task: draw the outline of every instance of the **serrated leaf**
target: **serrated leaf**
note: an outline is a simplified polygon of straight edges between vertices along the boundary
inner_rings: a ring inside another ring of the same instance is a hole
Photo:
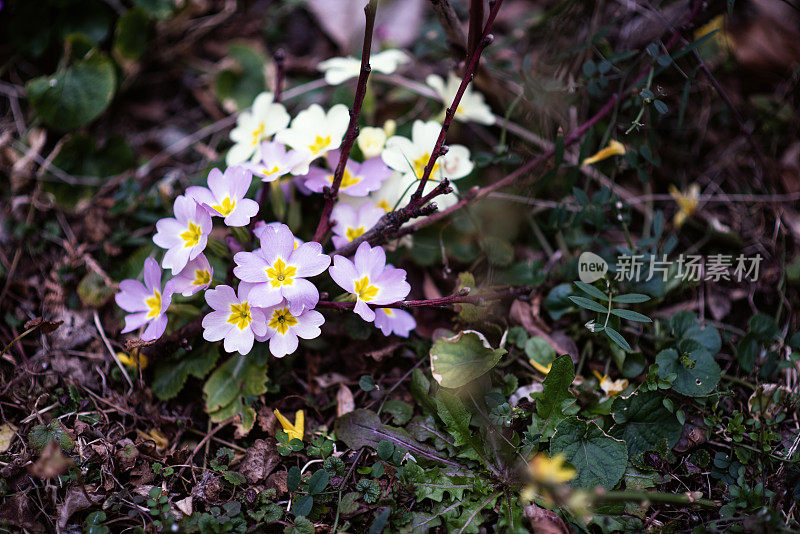
[[[238,396],[259,395],[266,392],[267,366],[258,364],[246,356],[238,355],[230,358],[218,368],[208,379],[203,389],[206,399],[206,408],[208,412],[212,412],[228,404]]]
[[[550,443],[550,455],[562,452],[566,458],[577,470],[577,475],[573,482],[575,486],[587,487],[602,486],[608,489],[613,488],[619,481],[625,472],[628,456],[625,442],[614,438],[605,433],[593,421],[587,422],[571,417],[561,422],[557,427],[555,433]]]
[[[198,378],[203,378],[211,369],[217,360],[219,353],[215,345],[211,345],[176,359],[169,359],[158,363],[155,369],[154,378],[151,387],[156,396],[163,400],[174,398],[181,390],[189,374]]]
[[[111,102],[115,91],[116,77],[113,64],[107,57],[98,52],[92,52],[87,57],[75,63],[61,72],[50,76],[36,78],[28,82],[26,86],[28,97],[37,115],[48,125],[63,130],[75,129],[93,120],[101,114]]]
[[[659,444],[665,444],[669,450],[676,444],[681,434],[682,426],[671,412],[665,408],[662,402],[663,396],[657,391],[647,391],[637,393],[627,398],[617,398],[612,405],[611,410],[615,424],[609,432],[612,436],[624,440],[627,446],[629,457],[633,458],[647,451],[659,448]]]
[[[458,388],[481,376],[493,368],[506,353],[506,349],[493,349],[482,333],[470,330],[465,330],[450,338],[440,338],[432,346],[430,352],[432,376],[442,387],[451,388]]]
[[[573,362],[569,355],[562,355],[555,360],[543,384],[543,389],[541,393],[536,394],[536,404],[537,414],[543,420],[542,434],[548,437],[553,433],[559,422],[565,418],[563,411],[564,401],[574,399],[573,395],[568,391],[574,379],[575,375]]]
[[[600,313],[607,313],[608,311],[606,307],[592,300],[588,299],[584,297],[574,296],[567,297],[574,303],[582,308]]]

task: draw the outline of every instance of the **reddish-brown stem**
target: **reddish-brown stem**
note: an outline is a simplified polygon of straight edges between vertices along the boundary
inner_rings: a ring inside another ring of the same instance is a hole
[[[380,306],[368,304],[371,308],[386,308],[403,309],[420,308],[424,307],[429,308],[433,308],[446,307],[455,304],[462,304],[466,303],[475,304],[482,304],[490,300],[497,300],[509,297],[515,297],[530,293],[531,288],[527,286],[520,286],[487,292],[477,295],[467,295],[468,291],[440,298],[420,300],[406,300]],[[355,302],[345,302],[319,301],[316,308],[328,308],[342,311],[351,309],[355,306]]]
[[[469,19],[469,29],[467,43],[467,50],[466,61],[469,62],[472,54],[478,47],[479,43],[479,37],[483,28],[484,10],[484,0],[470,0]]]
[[[435,197],[452,192],[449,181],[445,179],[436,186],[433,190],[423,197],[412,201],[402,209],[385,214],[371,229],[352,241],[333,251],[332,255],[340,255],[347,256],[353,253],[361,243],[366,241],[374,245],[382,244],[394,236],[403,224],[413,218],[433,214],[437,208],[434,203],[429,204]]]
[[[457,203],[443,211],[434,213],[419,222],[405,226],[396,232],[395,237],[401,237],[407,235],[447,217],[464,206],[497,190],[507,186],[513,183],[530,172],[540,164],[552,157],[555,153],[555,145],[543,153],[523,165],[499,181],[479,189],[466,195]],[[578,141],[600,120],[613,111],[620,97],[620,93],[615,93],[594,116],[570,133],[564,140],[564,147],[568,147]],[[622,94],[632,91],[648,74],[651,67],[647,67],[641,71],[635,80]],[[680,30],[677,28],[665,45],[668,50],[680,37]],[[690,22],[698,12],[701,2],[696,2],[694,7],[686,22]]]
[[[377,2],[377,0],[370,0],[365,9],[366,22],[361,61],[361,67],[354,100],[354,104],[350,111],[350,119],[347,130],[341,145],[339,161],[333,175],[333,181],[330,189],[326,188],[324,207],[312,241],[321,242],[331,225],[330,216],[341,184],[348,159],[353,146],[358,135],[358,121],[362,105],[366,92],[368,77],[371,70],[369,62]]]
[[[496,0],[492,5],[486,22],[475,50],[468,50],[469,60],[460,84],[451,104],[447,109],[441,130],[424,169],[417,188],[410,198],[412,202],[420,198],[437,159],[442,155],[442,150],[448,130],[468,84],[471,83],[483,49],[491,43],[492,39],[490,31],[503,0]]]

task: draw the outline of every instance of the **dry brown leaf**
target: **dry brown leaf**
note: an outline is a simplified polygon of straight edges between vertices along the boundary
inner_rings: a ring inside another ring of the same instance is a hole
[[[248,483],[255,484],[267,478],[280,462],[280,457],[277,451],[275,444],[272,440],[257,439],[252,447],[247,449],[245,457],[239,467],[238,471],[244,476]]]
[[[556,513],[532,504],[524,507],[524,514],[529,519],[533,532],[540,534],[570,534],[572,531]]]
[[[355,405],[352,392],[345,384],[341,384],[337,394],[337,417],[340,417],[355,410]]]

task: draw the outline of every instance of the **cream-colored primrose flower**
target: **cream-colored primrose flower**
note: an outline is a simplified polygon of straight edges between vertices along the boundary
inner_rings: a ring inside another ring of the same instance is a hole
[[[391,119],[385,122],[382,128],[372,127],[367,127],[361,128],[359,136],[357,140],[358,145],[365,159],[379,156],[384,149],[387,138],[394,135],[396,128],[396,122]]]
[[[674,224],[677,228],[681,227],[687,218],[694,214],[698,207],[699,203],[700,188],[698,184],[692,183],[686,192],[681,192],[673,185],[669,185],[669,192],[678,205],[678,211],[674,217]]]
[[[256,97],[251,108],[240,113],[237,119],[237,123],[230,133],[230,138],[234,143],[226,155],[226,162],[228,166],[244,163],[252,159],[258,160],[258,148],[261,142],[268,140],[276,133],[286,128],[291,118],[282,104],[274,102],[274,95],[269,92],[263,92]]]
[[[277,133],[275,139],[284,144],[305,155],[305,161],[292,169],[292,173],[298,175],[306,174],[312,161],[339,147],[348,126],[350,116],[347,107],[341,104],[335,105],[326,113],[320,105],[312,104],[293,119],[290,127]]]
[[[612,139],[607,146],[588,158],[584,159],[581,165],[590,165],[606,159],[613,156],[619,155],[623,155],[626,153],[626,149],[624,145],[616,140]]]
[[[606,397],[612,397],[618,395],[627,388],[629,383],[627,379],[611,380],[608,375],[602,375],[594,369],[592,372],[599,381],[599,384]]]
[[[295,423],[293,424],[275,408],[274,413],[281,425],[284,431],[288,435],[289,440],[294,439],[303,440],[304,430],[304,412],[300,410],[296,412]]]
[[[381,156],[384,162],[391,168],[403,174],[395,183],[394,176],[384,181],[384,187],[393,188],[401,194],[401,206],[406,204],[415,190],[429,160],[441,129],[441,124],[435,121],[424,122],[420,120],[413,122],[411,139],[401,136],[393,136],[386,141],[386,147]],[[465,177],[472,172],[474,165],[470,158],[469,149],[461,145],[450,145],[447,153],[436,160],[422,195],[434,189],[442,179],[446,178],[452,181]],[[435,200],[441,211],[457,203],[456,188],[452,183],[453,193],[439,196]]]
[[[350,79],[359,77],[360,71],[361,59],[350,57],[336,57],[320,62],[316,69],[324,73],[324,80],[330,85],[338,85]],[[389,49],[370,56],[370,68],[374,71],[389,75],[395,72],[400,65],[406,63],[410,60],[407,54],[401,50],[393,49]]]
[[[461,121],[468,122],[476,122],[482,124],[489,125],[494,124],[495,118],[490,108],[485,102],[482,94],[473,90],[471,84],[467,86],[455,113],[454,118]],[[454,73],[450,72],[446,81],[440,76],[433,74],[429,75],[426,80],[427,85],[434,89],[439,95],[447,108],[452,102],[457,92],[461,82],[461,78]]]

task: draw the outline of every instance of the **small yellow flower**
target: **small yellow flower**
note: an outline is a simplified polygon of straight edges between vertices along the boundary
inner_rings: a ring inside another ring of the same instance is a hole
[[[592,372],[600,382],[600,386],[606,396],[610,397],[618,395],[627,388],[629,383],[627,379],[621,379],[612,381],[608,375],[602,375],[594,369]]]
[[[724,15],[718,15],[712,19],[707,23],[699,28],[694,33],[694,39],[696,40],[714,31],[717,32],[709,39],[712,41],[722,50],[732,50],[734,46],[734,42],[731,35],[725,29],[726,23]]]
[[[623,144],[611,138],[607,147],[602,149],[593,155],[583,160],[582,165],[590,165],[598,162],[613,156],[626,154],[626,149]]]
[[[304,412],[300,410],[296,412],[295,423],[293,424],[275,408],[274,413],[290,440],[295,438],[303,441],[304,427]]]
[[[125,353],[121,352],[116,353],[118,360],[124,365],[128,367],[136,368],[138,360],[139,365],[142,369],[146,368],[148,364],[148,358],[137,350],[130,354]]]
[[[697,209],[699,204],[699,199],[700,189],[698,184],[692,183],[686,192],[679,191],[674,185],[669,185],[669,192],[678,205],[679,210],[674,217],[674,224],[676,228],[680,228],[687,218],[691,216]]]
[[[544,375],[547,375],[550,371],[552,367],[552,363],[545,366],[536,361],[532,359],[530,359],[530,361],[531,365]]]
[[[574,468],[564,464],[565,457],[562,452],[551,457],[544,453],[538,453],[531,461],[529,465],[530,471],[533,478],[538,483],[550,485],[561,484],[572,480],[576,475],[576,471]]]

